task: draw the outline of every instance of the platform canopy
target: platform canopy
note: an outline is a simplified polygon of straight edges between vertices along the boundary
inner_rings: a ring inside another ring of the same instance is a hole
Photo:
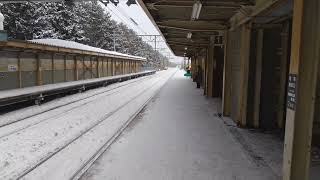
[[[176,55],[181,56],[187,56],[193,52],[208,46],[211,35],[218,35],[228,28],[228,20],[237,13],[245,6],[250,6],[254,5],[254,0],[204,0],[200,1],[194,0],[137,0],[152,21],[162,34],[166,40],[167,43]]]

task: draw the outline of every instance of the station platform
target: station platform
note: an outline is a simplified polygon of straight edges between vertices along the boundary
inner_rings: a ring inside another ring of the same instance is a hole
[[[125,180],[144,180],[148,179],[159,180],[271,180],[280,178],[268,165],[260,165],[253,161],[249,156],[247,151],[234,136],[230,131],[228,125],[217,115],[220,111],[220,99],[209,99],[203,96],[203,89],[196,89],[196,85],[188,78],[183,76],[184,71],[178,71],[132,122],[115,143],[94,163],[82,177],[83,180],[96,180],[100,179]]]

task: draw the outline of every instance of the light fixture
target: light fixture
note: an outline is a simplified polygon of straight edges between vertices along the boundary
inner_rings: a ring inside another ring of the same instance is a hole
[[[202,4],[199,0],[197,0],[193,5],[192,13],[191,16],[191,20],[193,21],[199,18],[200,12],[201,12]]]
[[[190,32],[188,33],[187,34],[187,38],[190,39],[191,39],[192,35],[192,33]]]
[[[128,0],[126,4],[128,5],[126,6],[129,6],[133,4],[137,4],[135,0]]]
[[[185,51],[186,50],[189,48],[185,47]]]

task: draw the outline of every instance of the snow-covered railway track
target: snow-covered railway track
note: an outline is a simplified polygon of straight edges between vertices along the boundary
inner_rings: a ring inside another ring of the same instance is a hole
[[[136,83],[139,81],[143,81],[143,80],[151,78],[150,76],[146,76],[139,78],[130,80],[115,84],[112,84],[107,87],[103,88],[96,89],[89,92],[88,92],[72,95],[70,95],[76,98],[71,98],[70,100],[58,99],[52,102],[47,103],[52,105],[47,106],[47,104],[43,104],[42,106],[34,106],[30,108],[25,108],[21,110],[16,111],[7,113],[8,114],[1,115],[0,122],[0,128],[4,126],[24,120],[41,114],[46,113],[49,111],[63,107],[89,98],[104,94],[104,93],[127,86],[131,84]],[[17,115],[19,111],[23,111],[25,113],[18,115]],[[88,95],[83,95],[83,94],[87,94]]]
[[[164,83],[173,72],[162,72],[162,74],[151,78],[147,78],[143,81],[134,85],[121,88],[121,93],[116,93],[112,95],[98,98],[96,101],[74,109],[62,115],[51,120],[40,123],[0,139],[0,148],[4,150],[0,152],[0,179],[69,179],[74,177],[94,158],[101,148],[106,146],[110,141],[138,111],[153,95]]]
[[[14,112],[8,115],[4,115],[4,117],[0,117],[0,122],[7,124],[0,124],[0,139],[12,134],[38,124],[44,121],[47,121],[60,116],[67,112],[79,107],[84,106],[89,103],[94,101],[103,96],[109,96],[121,92],[121,88],[125,88],[131,85],[137,85],[147,79],[150,79],[152,76],[141,77],[141,78],[128,81],[114,85],[109,88],[103,88],[100,90],[96,90],[91,93],[88,93],[88,95],[83,94],[74,99],[63,101],[60,103],[53,103],[53,106],[45,107],[43,108],[39,106],[35,107],[40,109],[39,111],[35,110],[30,114],[26,113],[24,116],[15,118],[14,115],[18,112]],[[155,76],[157,75],[152,75]],[[19,110],[22,111],[24,110]]]

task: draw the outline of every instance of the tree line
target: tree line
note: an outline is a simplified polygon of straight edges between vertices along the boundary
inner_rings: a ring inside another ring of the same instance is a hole
[[[160,53],[155,50],[132,30],[122,23],[118,23],[111,19],[111,15],[107,12],[104,9],[99,2],[95,1],[89,2],[76,2],[72,3],[64,2],[33,2],[6,4],[0,5],[0,10],[5,18],[4,27],[8,34],[8,39],[16,39],[25,40],[49,38],[68,40],[108,50],[114,50],[114,45],[117,52],[133,55],[145,57],[147,58],[147,64],[155,66],[159,66],[164,61],[168,61],[168,59]]]

